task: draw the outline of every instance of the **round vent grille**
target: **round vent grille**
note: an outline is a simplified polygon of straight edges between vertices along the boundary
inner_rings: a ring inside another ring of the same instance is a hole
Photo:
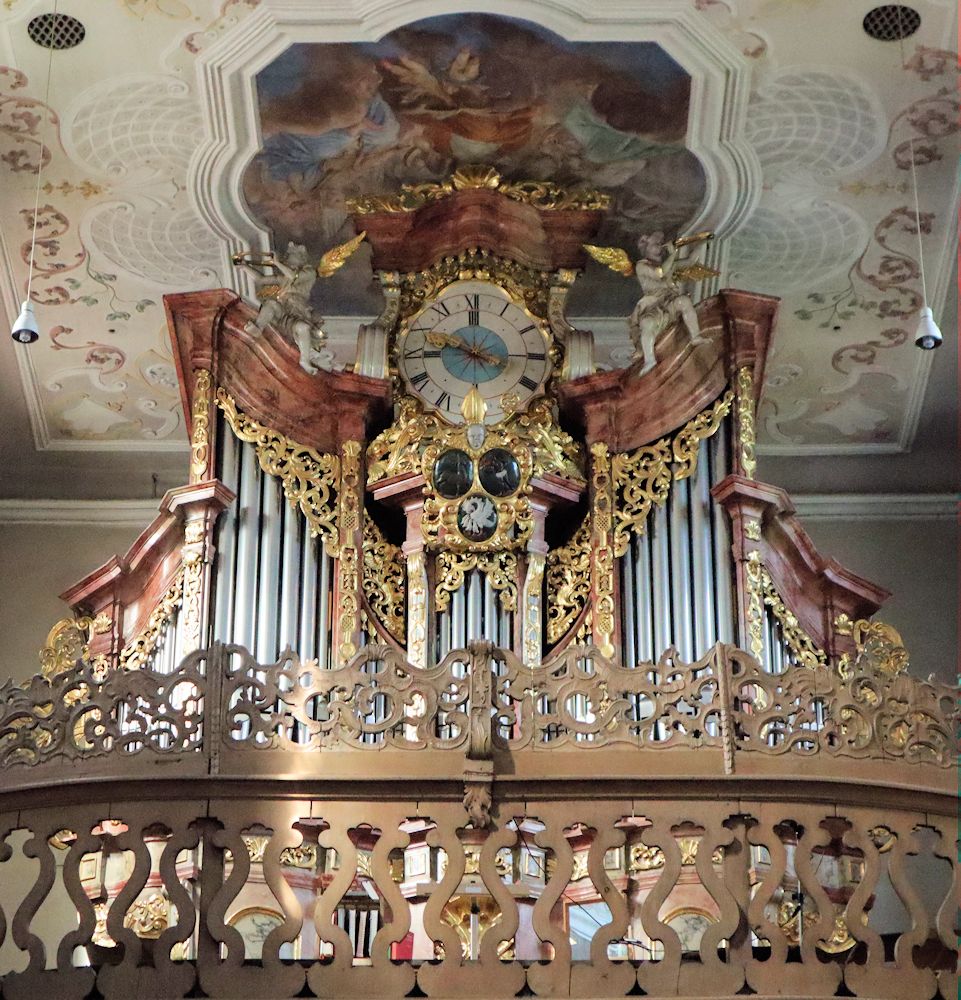
[[[76,46],[85,38],[85,26],[78,20],[68,15],[60,13],[48,13],[32,18],[27,27],[30,38],[40,46],[57,50],[68,49]]]
[[[877,7],[868,12],[863,20],[863,28],[868,35],[875,39],[885,41],[901,40],[914,34],[920,26],[921,18],[917,10],[907,6],[895,4],[890,4]]]

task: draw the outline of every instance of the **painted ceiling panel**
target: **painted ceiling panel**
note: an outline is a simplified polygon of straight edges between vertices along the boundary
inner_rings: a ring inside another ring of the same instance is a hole
[[[603,0],[501,4],[497,15],[439,13],[442,5],[416,0],[389,6],[262,0],[63,0],[60,9],[84,20],[87,38],[76,48],[53,54],[49,107],[44,100],[48,53],[27,38],[26,23],[47,7],[32,0],[4,0],[0,10],[0,224],[3,308],[13,316],[25,291],[37,164],[43,161],[33,293],[43,332],[40,343],[14,353],[37,447],[102,451],[183,448],[184,438],[160,298],[165,292],[244,283],[228,261],[232,230],[219,217],[249,219],[244,235],[263,233],[263,244],[303,241],[315,255],[347,234],[345,198],[445,176],[457,163],[489,161],[508,176],[592,185],[612,193],[614,207],[599,240],[631,250],[643,232],[682,231],[721,197],[710,162],[728,140],[704,141],[703,115],[718,83],[664,42],[686,35],[690,51],[731,51],[736,81],[719,112],[759,168],[748,212],[718,234],[721,283],[782,296],[784,301],[759,417],[765,447],[779,453],[899,451],[910,446],[932,361],[911,344],[922,293],[917,230],[923,242],[928,298],[937,311],[953,282],[958,184],[956,5],[938,0],[918,2],[922,28],[901,44],[870,39],[860,25],[871,3],[819,0],[685,0],[634,10]],[[591,265],[571,296],[575,320],[596,330],[600,365],[624,364],[629,356],[626,317],[638,293],[633,283]],[[363,253],[321,290],[338,358],[350,361],[351,331],[380,308]],[[233,181],[197,167],[218,118],[243,159]],[[273,46],[268,59],[245,66],[246,51],[265,51],[264,38]],[[221,87],[218,66],[235,65],[233,89]],[[918,177],[920,218],[913,205],[912,168]]]

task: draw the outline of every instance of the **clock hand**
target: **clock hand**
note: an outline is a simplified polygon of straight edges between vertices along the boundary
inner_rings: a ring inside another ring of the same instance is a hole
[[[478,360],[498,368],[505,365],[506,359],[469,344],[462,338],[440,331],[429,331],[425,337],[426,341],[433,346],[441,348],[449,346],[464,352],[473,360]]]

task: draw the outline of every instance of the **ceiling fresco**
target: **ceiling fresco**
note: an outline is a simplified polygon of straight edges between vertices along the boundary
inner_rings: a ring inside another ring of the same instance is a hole
[[[705,196],[705,175],[696,157],[685,146],[691,78],[655,43],[572,43],[536,25],[510,18],[470,14],[436,17],[410,24],[371,44],[295,44],[256,76],[262,147],[244,174],[243,192],[253,216],[272,232],[275,244],[304,243],[315,255],[354,234],[344,203],[352,197],[397,190],[401,184],[442,180],[464,163],[488,163],[512,179],[550,179],[565,185],[600,188],[613,196],[608,225],[599,239],[630,245],[640,233],[661,230],[673,235],[695,215]],[[366,255],[359,255],[323,289],[326,310],[348,314],[378,311]],[[630,289],[599,276],[614,292],[595,296],[604,313],[630,309]]]
[[[711,157],[726,141],[740,143],[752,161],[750,209],[716,239],[722,284],[777,295],[784,301],[758,416],[762,448],[785,455],[896,452],[910,449],[922,405],[946,405],[926,394],[928,371],[946,355],[920,353],[912,344],[922,292],[918,230],[923,244],[928,297],[937,315],[956,280],[959,112],[956,4],[950,0],[917,0],[922,27],[901,46],[868,38],[860,24],[872,0],[677,0],[652,6],[603,0],[517,0],[508,16],[444,13],[427,0],[341,0],[61,0],[59,9],[82,19],[88,31],[79,47],[54,53],[49,102],[44,99],[48,52],[27,36],[28,20],[49,8],[40,0],[0,0],[0,295],[9,322],[26,290],[37,166],[43,164],[33,288],[42,339],[27,349],[0,343],[0,406],[21,453],[88,451],[91,467],[107,468],[111,452],[155,453],[151,464],[183,462],[185,438],[162,306],[164,293],[211,287],[246,287],[228,261],[237,240],[303,241],[317,254],[349,233],[345,198],[445,176],[458,163],[488,161],[508,176],[589,184],[613,194],[613,206],[600,241],[632,251],[642,232],[685,230],[720,197]],[[630,355],[626,318],[637,296],[636,284],[590,264],[571,295],[572,320],[595,331],[599,366],[625,365]],[[356,326],[380,311],[364,250],[332,280],[317,286],[337,357],[349,363]],[[705,139],[706,103],[719,89],[697,58],[723,52],[737,84],[709,117],[726,122],[730,139]],[[236,173],[226,177],[206,165],[236,157]],[[917,174],[920,213],[915,211],[911,167]]]

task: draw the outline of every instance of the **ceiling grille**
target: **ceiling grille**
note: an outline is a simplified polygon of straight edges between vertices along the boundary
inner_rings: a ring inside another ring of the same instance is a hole
[[[47,13],[33,18],[28,24],[27,28],[29,36],[34,42],[43,47],[58,50],[73,48],[85,38],[85,27],[78,19],[62,13]]]
[[[914,34],[920,26],[921,18],[917,10],[907,6],[895,4],[890,4],[877,7],[868,12],[862,21],[865,32],[874,39],[885,41],[892,41],[906,38]]]

